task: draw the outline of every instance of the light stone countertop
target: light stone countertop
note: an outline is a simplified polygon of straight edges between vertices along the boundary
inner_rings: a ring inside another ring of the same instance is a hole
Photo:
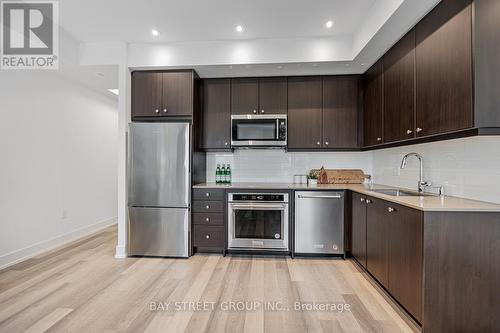
[[[446,211],[469,212],[500,212],[500,204],[491,203],[456,197],[448,196],[441,197],[437,196],[393,196],[372,191],[375,189],[394,189],[394,187],[379,185],[368,186],[359,184],[323,184],[313,185],[285,183],[236,183],[228,184],[202,183],[193,186],[193,188],[204,189],[265,189],[288,190],[348,190],[384,200],[416,209],[424,211]]]

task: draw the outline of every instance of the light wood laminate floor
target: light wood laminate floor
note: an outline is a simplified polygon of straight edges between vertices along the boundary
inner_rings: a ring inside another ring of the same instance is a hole
[[[114,259],[116,228],[112,227],[99,233],[43,255],[25,261],[0,272],[0,332],[243,332],[413,332],[414,328],[398,314],[398,310],[365,277],[351,261],[320,259],[299,259],[264,257],[224,257],[217,255],[196,255],[189,259],[135,258]],[[311,310],[313,303],[330,309]],[[348,304],[351,309],[337,310],[344,304]],[[296,304],[306,308],[297,311]],[[243,305],[247,310],[237,311]]]

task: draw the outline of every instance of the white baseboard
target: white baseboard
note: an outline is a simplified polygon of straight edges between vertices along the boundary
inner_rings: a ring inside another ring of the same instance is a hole
[[[49,251],[81,238],[97,232],[101,230],[117,223],[117,217],[113,217],[96,223],[70,232],[32,245],[0,256],[0,270],[8,267],[42,253]]]
[[[126,258],[127,258],[127,254],[126,247],[124,246],[116,246],[115,258],[121,259]]]

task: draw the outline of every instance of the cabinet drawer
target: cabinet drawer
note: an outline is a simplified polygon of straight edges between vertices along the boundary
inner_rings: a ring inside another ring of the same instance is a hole
[[[224,226],[214,226],[198,225],[193,226],[194,234],[194,246],[199,247],[207,247],[224,248]]]
[[[193,224],[202,225],[219,225],[223,226],[224,224],[224,214],[220,213],[193,213]]]
[[[194,201],[193,204],[193,212],[200,212],[198,213],[204,212],[223,213],[224,211],[224,202],[222,201]]]
[[[224,200],[224,190],[222,189],[194,189],[193,192],[193,200],[201,200],[220,201]]]

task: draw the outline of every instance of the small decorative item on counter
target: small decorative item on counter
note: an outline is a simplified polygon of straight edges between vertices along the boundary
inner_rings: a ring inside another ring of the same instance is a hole
[[[354,169],[326,169],[322,168],[318,170],[316,169],[310,171],[318,174],[318,183],[323,184],[362,184],[365,179],[365,175],[362,170]]]
[[[221,182],[221,171],[220,164],[217,164],[217,166],[215,174],[215,180],[217,184],[220,184]]]
[[[318,184],[318,175],[317,170],[311,170],[308,176],[308,184],[310,185],[314,185]]]

